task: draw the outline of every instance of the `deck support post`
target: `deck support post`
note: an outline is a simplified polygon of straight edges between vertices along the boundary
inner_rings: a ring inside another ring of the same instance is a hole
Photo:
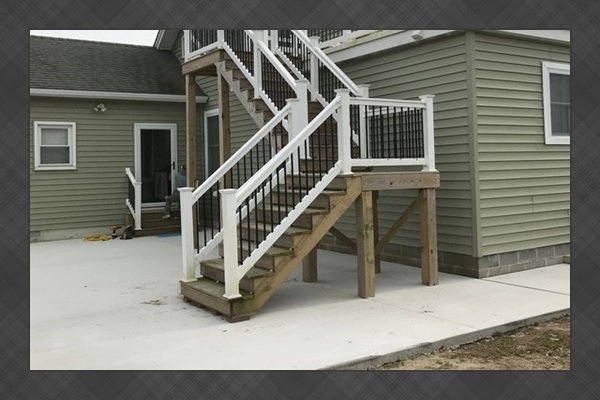
[[[231,141],[230,118],[230,109],[229,86],[227,82],[220,72],[218,75],[217,81],[218,91],[219,124],[219,160],[221,166],[231,155]],[[222,188],[232,188],[232,177],[230,173],[224,176],[222,184]]]
[[[362,298],[374,297],[375,291],[374,231],[373,220],[373,197],[371,191],[363,191],[355,202],[356,208],[357,251],[358,289],[358,296]]]
[[[310,251],[307,257],[304,258],[303,263],[303,281],[309,283],[318,282],[317,257],[317,246]]]
[[[181,223],[182,247],[183,271],[183,276],[182,280],[185,282],[189,282],[196,279],[195,270],[195,261],[194,238],[198,236],[194,234],[194,221],[192,209],[192,188],[188,187],[183,188],[179,188],[180,193]]]
[[[186,166],[187,186],[191,188],[196,188],[197,174],[196,175],[197,168],[196,149],[197,143],[196,139],[197,135],[196,128],[197,113],[196,96],[196,87],[195,74],[191,73],[185,75],[186,105]],[[195,250],[199,248],[198,237],[198,224],[193,222],[193,241]],[[197,211],[194,206],[192,217],[192,221],[197,221]],[[180,212],[183,213],[183,203],[180,202]]]
[[[373,191],[373,233],[374,243],[376,246],[379,242],[379,235],[378,212],[378,205],[379,191]],[[375,273],[381,273],[381,263],[380,252],[374,251],[374,261]]]
[[[422,285],[434,286],[438,284],[438,265],[437,242],[437,231],[436,226],[437,222],[436,215],[435,189],[428,188],[420,190],[423,194],[420,206],[420,226],[421,248],[421,259]]]

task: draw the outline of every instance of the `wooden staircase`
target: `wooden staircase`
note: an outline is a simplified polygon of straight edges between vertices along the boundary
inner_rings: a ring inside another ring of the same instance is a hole
[[[246,320],[260,309],[286,279],[301,263],[318,244],[323,237],[361,193],[361,182],[359,177],[347,176],[338,176],[331,184],[294,223],[266,254],[258,261],[240,281],[240,292],[242,297],[229,300],[222,296],[225,292],[223,281],[224,277],[223,251],[220,247],[221,258],[203,261],[200,266],[202,277],[192,282],[181,282],[181,294],[185,299],[223,315],[231,322]],[[272,223],[280,222],[268,212],[266,220],[262,218],[263,213],[256,213],[258,219],[258,230],[268,227]],[[250,229],[249,233],[242,232],[244,239],[250,239],[250,247],[257,247],[255,239],[263,235],[255,228]],[[287,194],[292,186],[296,187],[306,181],[302,175],[288,177],[286,184],[288,188]],[[276,189],[284,193],[285,189],[282,185]],[[262,205],[268,207],[277,205]]]
[[[147,211],[142,211],[142,229],[135,232],[135,236],[140,237],[153,236],[159,234],[179,233],[181,229],[181,224],[179,216],[179,210],[172,211],[170,219],[162,220],[163,210],[149,210]]]

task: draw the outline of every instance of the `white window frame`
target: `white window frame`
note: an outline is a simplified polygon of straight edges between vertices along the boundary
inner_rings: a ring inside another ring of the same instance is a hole
[[[209,167],[208,162],[209,164],[208,149],[208,117],[214,117],[219,115],[219,109],[212,109],[204,112],[204,149],[205,167],[204,172],[205,178],[209,178]],[[219,142],[219,147],[221,144]]]
[[[76,122],[45,121],[34,121],[34,169],[39,171],[48,170],[76,170]],[[67,143],[69,147],[69,154],[70,162],[66,164],[41,164],[41,132],[44,127],[65,127],[67,130]]]
[[[543,95],[544,119],[544,125],[545,143],[548,145],[570,145],[570,136],[557,136],[553,135],[552,130],[550,87],[550,75],[553,74],[570,75],[570,64],[547,62],[542,62],[542,73]]]

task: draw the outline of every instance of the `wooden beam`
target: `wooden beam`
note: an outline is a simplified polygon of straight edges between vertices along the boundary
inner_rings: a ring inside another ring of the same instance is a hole
[[[221,166],[231,155],[231,140],[230,119],[231,121],[230,109],[229,86],[227,82],[221,74],[219,74],[217,80],[218,97],[219,119],[219,156]],[[232,176],[227,174],[223,183],[225,188],[232,188]]]
[[[408,207],[395,223],[389,229],[381,240],[379,240],[375,248],[375,253],[380,255],[383,249],[391,239],[397,232],[401,227],[410,217],[414,212],[420,204],[423,196],[422,192],[419,193],[413,200]]]
[[[214,65],[217,62],[227,59],[225,51],[221,50],[218,50],[213,52],[195,59],[186,63],[182,64],[182,72],[184,75],[193,74],[213,76],[216,75],[216,69]]]
[[[402,190],[411,189],[434,188],[438,188],[440,184],[439,172],[433,172],[426,171],[422,172],[371,172],[362,174],[362,191],[383,190]]]
[[[196,89],[195,74],[185,74],[186,98],[186,164],[187,186],[195,189],[197,178],[197,169],[196,148],[197,144],[196,119],[197,121]],[[194,248],[199,249],[198,236],[198,224],[194,223]],[[197,207],[193,207],[193,221],[197,221]]]
[[[358,296],[362,298],[374,297],[375,293],[375,275],[374,248],[372,198],[372,192],[362,192],[356,201],[356,218],[357,240],[357,259],[358,281]]]
[[[373,191],[373,221],[374,239],[374,243],[377,244],[379,243],[379,234],[378,211],[378,205],[379,191]],[[380,254],[375,250],[374,259],[375,269],[375,273],[381,273],[381,261]]]
[[[356,242],[351,239],[343,233],[333,226],[329,229],[329,233],[331,234],[344,244],[347,247],[355,254],[356,254],[357,248]]]
[[[317,246],[310,251],[307,257],[304,258],[303,263],[303,281],[309,283],[318,282],[317,257]]]
[[[197,140],[196,123],[197,117],[196,112],[197,108],[196,103],[196,88],[195,75],[191,74],[185,75],[186,91],[186,161],[187,185],[190,187],[194,187],[197,179],[196,176],[197,165],[196,152]]]
[[[422,189],[423,197],[421,202],[420,215],[421,257],[422,284],[430,286],[438,284],[438,266],[437,243],[437,231],[436,226],[437,222],[436,213],[435,189]]]

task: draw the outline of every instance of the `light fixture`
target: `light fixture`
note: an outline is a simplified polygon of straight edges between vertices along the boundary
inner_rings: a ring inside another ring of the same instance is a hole
[[[99,103],[93,110],[96,112],[101,112],[103,113],[107,111],[107,109],[104,104],[105,103]]]
[[[423,31],[421,30],[416,30],[412,32],[411,36],[413,39],[414,40],[419,40],[423,39]]]

